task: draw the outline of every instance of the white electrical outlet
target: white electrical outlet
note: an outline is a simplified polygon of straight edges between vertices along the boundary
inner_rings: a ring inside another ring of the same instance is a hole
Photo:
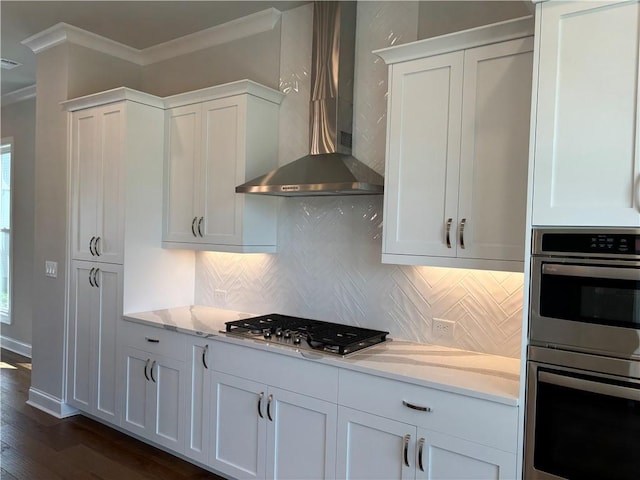
[[[214,292],[214,299],[217,305],[222,305],[226,304],[227,300],[227,290],[215,289]]]
[[[53,261],[45,261],[45,276],[53,278],[57,278],[57,266],[58,266],[57,262]]]
[[[454,340],[454,331],[456,322],[448,320],[435,318],[434,317],[432,325],[432,332],[435,337],[442,340]]]

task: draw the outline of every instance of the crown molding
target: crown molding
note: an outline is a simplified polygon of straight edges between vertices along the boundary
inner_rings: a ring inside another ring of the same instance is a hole
[[[164,105],[163,99],[154,95],[142,92],[125,87],[118,87],[113,89],[68,100],[60,103],[63,109],[70,112],[121,101],[127,100],[162,109]]]
[[[280,104],[284,97],[283,93],[250,80],[246,79],[205,88],[189,92],[177,94],[164,98],[164,108],[168,109],[237,95],[248,94],[269,101],[273,103]]]
[[[36,96],[36,84],[30,86],[19,89],[6,94],[2,95],[1,100],[1,104],[3,107],[7,105],[15,103],[32,98]]]
[[[158,62],[189,53],[272,30],[276,27],[281,17],[281,12],[273,8],[269,8],[260,12],[194,33],[160,44],[140,50],[65,23],[59,23],[20,42],[37,54],[55,46],[68,42],[82,46],[143,66]]]
[[[64,23],[59,23],[51,27],[20,42],[30,48],[33,52],[37,54],[61,44],[66,43],[71,43],[86,47],[136,64],[141,64],[142,58],[142,51],[136,49],[77,27]]]
[[[280,11],[274,8],[268,9],[197,32],[160,44],[142,50],[143,65],[155,63],[206,48],[212,47],[272,30],[276,27],[282,15]]]

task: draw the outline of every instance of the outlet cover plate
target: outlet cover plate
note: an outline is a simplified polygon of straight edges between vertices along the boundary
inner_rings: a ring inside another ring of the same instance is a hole
[[[52,278],[57,278],[57,266],[58,266],[57,262],[53,261],[45,261],[45,276]]]
[[[456,322],[450,320],[434,318],[432,325],[432,333],[434,337],[443,340],[453,340],[455,327]]]

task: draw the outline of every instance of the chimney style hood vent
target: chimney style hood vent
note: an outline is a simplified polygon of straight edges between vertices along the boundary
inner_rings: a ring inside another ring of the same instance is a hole
[[[320,196],[324,195],[383,194],[384,178],[351,155],[353,84],[355,49],[356,2],[314,1],[310,115],[310,154],[237,187],[235,192],[284,196]]]

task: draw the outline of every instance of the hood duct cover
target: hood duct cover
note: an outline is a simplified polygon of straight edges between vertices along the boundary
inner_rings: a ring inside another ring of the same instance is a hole
[[[384,178],[351,155],[353,83],[355,48],[356,2],[316,1],[314,5],[310,113],[310,154],[237,187],[235,192],[284,196],[306,196],[368,194],[383,194]]]

